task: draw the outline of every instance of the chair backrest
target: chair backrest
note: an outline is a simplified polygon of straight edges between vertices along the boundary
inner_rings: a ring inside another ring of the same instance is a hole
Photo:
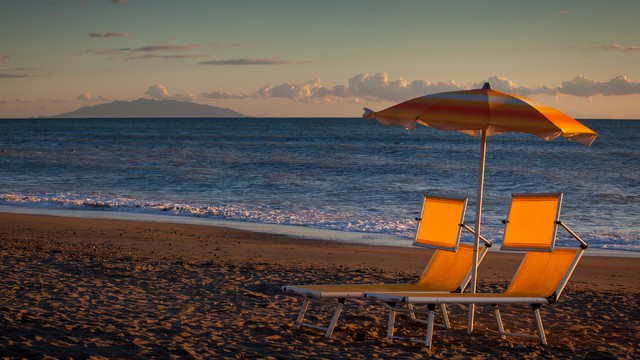
[[[584,252],[584,248],[569,249],[561,248],[557,248],[550,252],[528,252],[522,262],[512,281],[504,295],[513,296],[521,296],[544,297],[552,303],[556,301],[560,295]]]
[[[548,251],[553,251],[557,230],[562,199],[562,193],[554,194],[513,194],[505,229],[502,250]]]
[[[461,199],[456,199],[428,196],[425,195],[422,209],[417,228],[416,235],[413,245],[452,251],[456,251],[458,247],[464,219],[467,203],[467,198]]]
[[[471,277],[471,270],[473,262],[473,245],[470,244],[460,243],[455,252],[442,250],[436,250],[416,284],[423,286],[425,291],[462,292],[468,284]],[[480,262],[489,248],[486,246],[482,246],[479,255]]]
[[[563,193],[553,194],[513,194],[509,213],[506,224],[502,249],[513,250],[524,250],[528,251],[504,295],[513,296],[521,296],[544,297],[550,302],[555,302],[562,292],[586,248],[586,244],[575,235],[581,244],[580,248],[555,248],[555,244]]]

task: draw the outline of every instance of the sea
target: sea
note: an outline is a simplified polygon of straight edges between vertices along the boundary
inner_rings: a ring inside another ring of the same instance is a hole
[[[121,119],[0,119],[0,211],[120,218],[175,222],[218,224],[346,241],[411,246],[424,194],[470,198],[465,222],[474,227],[480,144],[479,139],[453,131],[442,131],[420,126],[414,132],[357,118],[343,118]],[[581,120],[600,135],[590,148],[561,138],[548,142],[529,134],[511,133],[488,137],[481,233],[500,245],[512,193],[564,193],[561,218],[594,249],[640,254],[640,120]],[[574,246],[575,240],[559,230],[557,245]],[[462,241],[473,239],[466,233]]]

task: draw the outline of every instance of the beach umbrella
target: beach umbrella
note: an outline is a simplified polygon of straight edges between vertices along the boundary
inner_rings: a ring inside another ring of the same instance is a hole
[[[418,124],[442,130],[455,130],[474,136],[480,135],[480,152],[474,242],[474,256],[471,286],[471,292],[476,293],[478,257],[477,259],[480,238],[487,136],[510,132],[519,132],[531,134],[550,141],[558,137],[564,137],[587,146],[591,145],[597,136],[596,133],[576,120],[558,110],[529,99],[515,95],[493,90],[489,83],[485,83],[482,89],[446,92],[428,95],[409,100],[377,112],[366,108],[362,118],[367,119],[374,119],[385,125],[399,125],[407,129],[414,130]],[[468,332],[473,332],[474,305],[470,309]]]

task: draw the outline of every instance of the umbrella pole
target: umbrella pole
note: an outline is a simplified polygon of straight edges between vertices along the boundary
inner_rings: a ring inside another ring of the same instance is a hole
[[[472,281],[471,286],[471,293],[475,295],[477,288],[477,278],[478,258],[480,238],[483,197],[484,185],[485,162],[486,158],[487,129],[483,129],[481,133],[481,144],[479,164],[478,185],[477,192],[476,215],[475,233],[473,255]],[[473,333],[475,306],[475,304],[470,304],[469,309],[468,330],[468,334]]]

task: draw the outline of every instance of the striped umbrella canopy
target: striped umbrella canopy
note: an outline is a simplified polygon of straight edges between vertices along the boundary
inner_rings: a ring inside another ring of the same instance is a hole
[[[531,134],[549,141],[561,136],[590,147],[595,140],[598,134],[561,111],[526,98],[490,89],[490,83],[485,83],[482,89],[438,93],[409,100],[377,112],[365,108],[363,119],[374,119],[385,125],[399,125],[407,129],[414,130],[418,124],[442,130],[455,130],[474,136],[481,135],[481,143],[479,173],[476,208],[473,275],[472,273],[471,292],[476,292],[478,262],[477,257],[480,238],[487,136],[510,132],[519,132]],[[472,332],[474,311],[473,305],[470,310],[468,332]]]
[[[588,146],[598,137],[596,133],[576,120],[556,109],[526,98],[490,89],[489,82],[481,89],[438,93],[409,100],[377,112],[365,108],[364,119],[373,118],[386,125],[397,125],[413,130],[419,124],[442,130],[456,130],[473,136],[485,131],[487,136],[495,135],[507,132],[520,132],[532,134],[549,141],[561,136]]]

